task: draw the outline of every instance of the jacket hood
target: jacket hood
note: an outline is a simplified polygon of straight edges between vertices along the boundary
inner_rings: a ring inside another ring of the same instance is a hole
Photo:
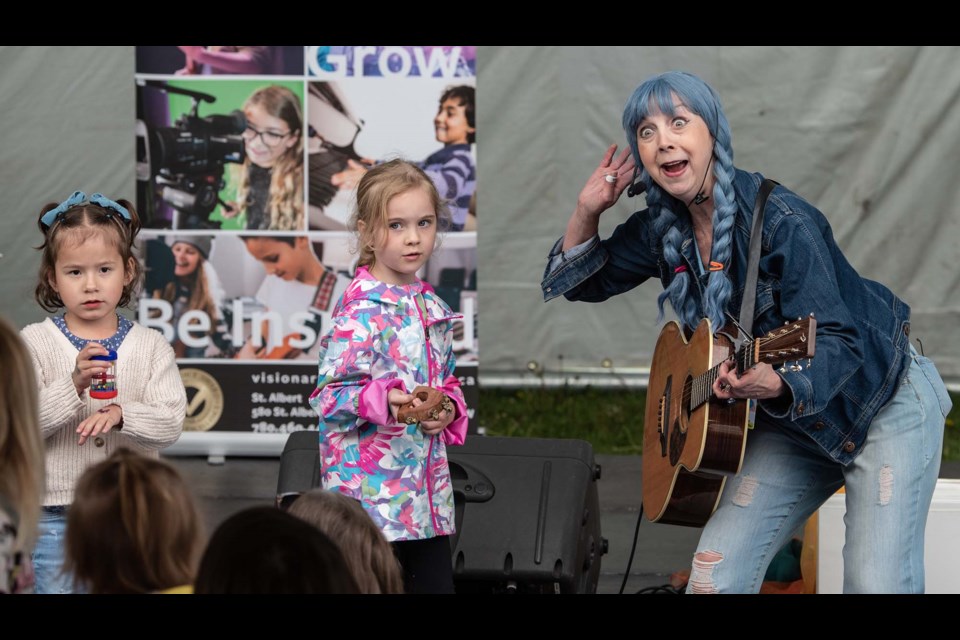
[[[427,314],[427,324],[433,324],[439,321],[461,319],[462,315],[452,311],[445,301],[438,297],[430,284],[418,278],[415,282],[408,285],[397,285],[385,283],[372,276],[366,266],[361,266],[357,270],[353,281],[344,293],[339,306],[344,307],[359,301],[367,301],[385,305],[399,306],[402,300],[421,294],[436,304],[426,304]]]

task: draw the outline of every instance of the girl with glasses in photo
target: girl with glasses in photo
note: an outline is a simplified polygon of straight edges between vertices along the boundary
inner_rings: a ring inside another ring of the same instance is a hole
[[[243,108],[247,121],[247,127],[242,135],[245,142],[245,156],[236,202],[229,202],[223,213],[225,217],[243,216],[245,229],[262,230],[294,230],[303,228],[303,171],[302,112],[299,98],[289,89],[274,84],[257,90],[246,101]]]

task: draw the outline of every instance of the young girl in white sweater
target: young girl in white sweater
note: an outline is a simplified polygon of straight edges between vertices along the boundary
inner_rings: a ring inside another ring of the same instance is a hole
[[[105,459],[117,448],[126,447],[157,458],[158,450],[176,442],[182,430],[187,398],[175,360],[174,351],[161,334],[120,316],[115,309],[130,302],[141,277],[141,266],[133,254],[133,243],[140,227],[138,215],[129,201],[116,202],[96,193],[89,198],[79,190],[59,205],[52,203],[43,207],[38,224],[44,236],[36,299],[51,314],[62,308],[65,313],[25,327],[20,333],[31,352],[39,384],[39,426],[45,442],[46,486],[38,540],[33,555],[37,593],[71,592],[72,579],[62,573],[64,528],[76,481],[86,468]],[[91,385],[110,372],[111,362],[97,357],[115,358],[115,374],[109,391],[92,393]]]

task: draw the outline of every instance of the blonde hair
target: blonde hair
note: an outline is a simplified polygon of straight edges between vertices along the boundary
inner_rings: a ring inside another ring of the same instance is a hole
[[[406,160],[395,159],[375,166],[363,175],[357,187],[356,205],[349,222],[349,228],[357,234],[358,266],[372,267],[375,263],[374,247],[379,243],[387,225],[387,210],[390,200],[396,196],[416,188],[424,188],[437,215],[438,231],[446,231],[450,226],[451,218],[449,210],[445,202],[440,196],[433,182],[419,166]]]
[[[105,460],[87,469],[77,482],[74,500],[68,512],[65,546],[65,572],[73,573],[76,582],[94,593],[146,593],[193,583],[203,538],[201,521],[192,496],[184,480],[174,467],[160,460],[144,456],[128,449],[120,448]]]
[[[26,552],[31,551],[37,535],[37,526],[44,490],[44,447],[39,425],[37,380],[29,353],[16,330],[4,319],[0,317],[0,365],[8,379],[0,391],[0,494],[15,510],[18,518],[17,549]]]
[[[210,327],[209,334],[213,334],[216,330],[216,323],[218,316],[217,308],[210,294],[210,285],[204,267],[206,259],[198,249],[198,258],[197,265],[193,273],[184,278],[190,291],[190,296],[187,303],[187,310],[202,310],[210,319]],[[174,281],[166,284],[161,294],[162,299],[172,303],[177,299],[178,282]]]
[[[262,107],[266,113],[284,121],[290,129],[290,135],[297,135],[297,144],[287,148],[272,167],[268,203],[264,210],[270,214],[269,230],[300,230],[303,226],[303,153],[302,116],[299,98],[287,88],[277,85],[271,85],[257,90],[247,100],[244,105],[244,110],[256,105]],[[250,160],[247,156],[242,166],[242,173],[238,194],[238,201],[241,207],[245,206],[250,187],[249,172]]]
[[[401,569],[390,545],[359,502],[336,491],[314,489],[297,498],[288,510],[291,514],[315,526],[339,546],[350,570],[362,593],[375,593],[392,594],[403,593],[403,581]]]
[[[49,203],[42,208],[37,221],[45,242],[37,248],[42,251],[41,263],[35,295],[38,304],[45,310],[52,313],[64,306],[61,297],[52,285],[58,252],[68,237],[79,244],[98,233],[107,241],[116,247],[121,257],[125,275],[132,275],[130,282],[124,286],[118,306],[126,306],[134,297],[142,276],[142,266],[133,254],[133,243],[140,229],[139,217],[132,203],[122,199],[116,202],[127,209],[131,217],[129,221],[123,220],[120,215],[99,205],[88,202],[76,205],[59,215],[55,222],[48,227],[42,221],[44,214],[57,207],[58,203]]]

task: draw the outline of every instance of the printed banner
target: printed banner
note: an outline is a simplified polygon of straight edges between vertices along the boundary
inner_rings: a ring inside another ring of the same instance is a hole
[[[144,226],[138,244],[146,275],[136,320],[163,333],[176,352],[189,401],[186,431],[280,433],[317,428],[317,417],[306,400],[315,388],[320,340],[329,329],[334,307],[356,270],[355,237],[349,230],[357,182],[375,163],[399,157],[418,163],[432,179],[451,211],[452,229],[440,237],[437,248],[419,274],[463,320],[454,327],[454,349],[474,432],[473,412],[477,402],[478,340],[477,336],[475,47],[137,47],[137,204]]]
[[[291,364],[280,366],[269,362],[240,366],[208,360],[181,361],[180,370],[188,395],[187,417],[184,426],[184,431],[233,432],[238,431],[255,433],[286,434],[296,431],[317,429],[318,417],[307,401],[316,385],[317,365]],[[477,382],[477,366],[458,366],[457,370],[468,409],[469,418],[472,424],[479,397]]]

